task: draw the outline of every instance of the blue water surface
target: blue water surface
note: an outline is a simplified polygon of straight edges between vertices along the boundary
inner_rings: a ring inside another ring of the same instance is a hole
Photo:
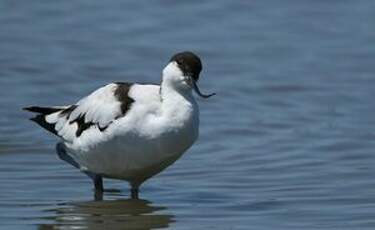
[[[183,229],[375,229],[375,223],[375,115],[375,26],[375,2],[370,0],[356,1],[261,1],[122,1],[114,0],[40,1],[22,1],[2,0],[0,7],[0,229],[153,229],[158,228]],[[189,49],[199,54],[203,61],[204,69],[199,83],[202,91],[218,93],[210,100],[199,100],[201,115],[200,139],[182,158],[169,168],[143,185],[141,193],[142,201],[130,201],[126,182],[106,180],[105,187],[117,189],[105,194],[104,201],[93,201],[92,185],[84,175],[58,159],[54,152],[55,138],[29,121],[30,115],[20,110],[25,105],[60,105],[73,103],[100,86],[115,81],[160,82],[161,71],[173,53]]]

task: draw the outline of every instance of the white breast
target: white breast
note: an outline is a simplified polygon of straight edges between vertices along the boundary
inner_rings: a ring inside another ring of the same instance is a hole
[[[188,100],[180,95],[174,95],[171,100],[167,99],[162,101],[159,92],[161,87],[154,85],[135,85],[130,89],[129,96],[135,100],[126,116],[115,121],[108,128],[95,142],[89,133],[82,137],[80,141],[74,144],[69,146],[71,155],[79,162],[83,169],[110,177],[131,180],[138,176],[149,177],[159,172],[180,157],[194,142],[198,138],[199,116],[198,106],[193,97]],[[86,132],[93,132],[93,129]]]

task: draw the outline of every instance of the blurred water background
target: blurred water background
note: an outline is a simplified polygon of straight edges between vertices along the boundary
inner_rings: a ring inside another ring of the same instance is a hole
[[[152,229],[156,228],[191,229],[375,229],[375,223],[375,103],[375,2],[370,0],[354,1],[323,0],[311,1],[224,1],[130,1],[108,0],[47,1],[3,0],[0,4],[0,229]],[[201,112],[200,139],[179,161],[162,173],[145,183],[141,192],[142,201],[128,200],[128,185],[122,181],[106,180],[104,186],[120,190],[105,194],[105,201],[93,202],[91,183],[84,175],[58,159],[54,151],[55,138],[27,120],[29,115],[20,110],[25,105],[56,105],[73,103],[100,86],[115,81],[159,82],[161,70],[173,53],[191,49],[202,57],[204,68],[200,82],[202,91],[218,93],[213,99],[199,101]]]

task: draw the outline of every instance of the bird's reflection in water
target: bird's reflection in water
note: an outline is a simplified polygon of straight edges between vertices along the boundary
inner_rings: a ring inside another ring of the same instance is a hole
[[[174,216],[161,213],[167,208],[163,207],[153,206],[148,200],[125,199],[120,200],[97,201],[83,202],[78,202],[65,205],[61,208],[55,209],[55,217],[53,217],[54,223],[52,224],[44,224],[39,226],[39,230],[56,229],[151,229],[168,227],[173,221]]]

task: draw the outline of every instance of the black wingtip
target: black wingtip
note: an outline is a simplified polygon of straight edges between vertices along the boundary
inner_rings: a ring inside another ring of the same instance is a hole
[[[56,112],[61,111],[61,108],[45,107],[35,106],[32,106],[28,107],[23,107],[22,109],[25,111],[31,112],[38,113],[46,115]]]
[[[56,135],[58,135],[57,131],[55,129],[55,124],[53,124],[46,122],[45,117],[44,115],[40,114],[34,117],[30,118],[30,120],[36,123],[45,129],[52,133]]]
[[[32,107],[23,107],[22,110],[24,111],[28,111],[32,112]]]
[[[41,115],[36,116],[31,118],[29,118],[29,120],[34,122],[40,124],[41,119]]]

